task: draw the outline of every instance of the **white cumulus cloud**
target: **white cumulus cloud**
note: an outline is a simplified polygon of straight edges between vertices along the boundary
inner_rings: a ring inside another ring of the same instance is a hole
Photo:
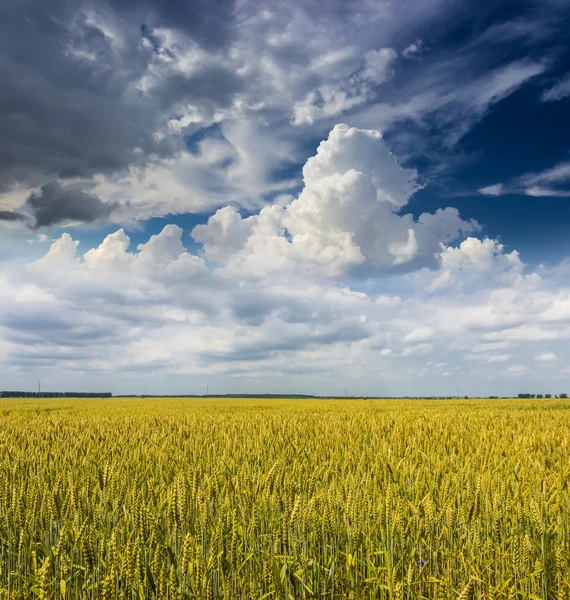
[[[307,160],[303,170],[304,187],[299,196],[287,205],[266,207],[257,215],[242,219],[234,208],[223,208],[211,217],[206,225],[195,227],[193,239],[204,243],[205,255],[213,259],[228,258],[227,268],[247,271],[280,269],[300,264],[332,276],[359,272],[363,274],[397,271],[403,272],[428,267],[438,267],[441,245],[477,228],[477,223],[463,221],[455,208],[440,209],[434,214],[423,214],[416,220],[409,214],[397,214],[419,187],[415,170],[403,168],[391,154],[379,132],[337,125],[319,146],[315,155]]]

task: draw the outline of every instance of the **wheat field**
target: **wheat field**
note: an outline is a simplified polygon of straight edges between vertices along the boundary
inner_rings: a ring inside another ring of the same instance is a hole
[[[0,400],[0,597],[14,599],[40,598],[279,599],[317,598],[456,599],[570,599],[570,454],[570,400],[374,401],[370,400],[110,399]]]

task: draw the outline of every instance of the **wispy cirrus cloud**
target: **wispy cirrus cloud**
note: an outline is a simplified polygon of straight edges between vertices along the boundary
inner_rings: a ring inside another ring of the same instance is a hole
[[[543,102],[553,102],[561,100],[565,98],[570,97],[570,75],[566,75],[566,76],[556,83],[551,87],[543,91],[541,98]]]
[[[563,162],[537,173],[528,173],[520,176],[506,183],[498,183],[481,188],[478,190],[480,194],[488,196],[499,196],[509,194],[519,194],[536,197],[570,197],[570,187],[567,186],[570,182],[570,162]]]

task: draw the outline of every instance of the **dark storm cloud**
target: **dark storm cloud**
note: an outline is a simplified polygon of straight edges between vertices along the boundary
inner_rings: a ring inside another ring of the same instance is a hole
[[[0,190],[19,180],[34,185],[46,176],[61,178],[91,175],[98,172],[111,172],[136,161],[138,147],[146,154],[165,154],[169,149],[152,138],[153,114],[143,103],[127,96],[127,89],[145,68],[146,58],[134,48],[116,56],[112,55],[110,43],[96,27],[76,24],[78,12],[72,11],[66,3],[19,2],[2,4],[0,11],[0,79],[3,85],[0,100]],[[73,47],[90,54],[93,60],[79,60],[69,52]]]
[[[35,187],[48,179],[89,177],[97,173],[111,174],[126,167],[173,154],[178,148],[175,143],[153,135],[165,122],[165,111],[188,94],[205,96],[210,93],[225,103],[238,84],[229,73],[215,73],[228,83],[212,81],[212,74],[197,82],[176,81],[148,94],[141,92],[137,86],[153,58],[153,49],[142,45],[141,25],[146,22],[149,27],[172,26],[184,31],[196,41],[209,47],[225,45],[228,39],[233,12],[233,2],[139,2],[120,0],[92,5],[85,2],[27,0],[20,2],[1,2],[0,7],[0,79],[2,86],[0,97],[0,193],[19,181]],[[92,18],[94,6],[97,10],[96,19]]]
[[[0,210],[0,221],[21,221],[27,218],[24,214],[16,212],[10,211]]]
[[[60,224],[69,221],[91,222],[108,218],[118,205],[104,203],[95,195],[72,188],[65,188],[57,182],[51,182],[41,187],[40,193],[32,193],[27,200],[27,204],[33,211],[35,218],[35,228]]]

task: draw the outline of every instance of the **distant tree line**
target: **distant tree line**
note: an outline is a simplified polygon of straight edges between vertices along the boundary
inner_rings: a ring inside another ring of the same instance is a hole
[[[40,397],[55,398],[93,398],[112,397],[112,393],[105,392],[103,393],[69,392],[42,392],[39,395]],[[0,398],[27,398],[38,397],[38,393],[36,392],[12,391],[0,391]]]
[[[553,396],[550,394],[543,394],[545,395],[540,394],[520,393],[519,392],[518,397],[519,398],[536,398],[540,399],[541,398],[550,398]],[[557,396],[555,395],[554,394],[554,398],[558,397],[559,398],[566,398],[568,397],[566,393],[562,393]]]
[[[122,397],[143,398],[159,397],[168,398],[206,398],[210,397],[223,398],[272,398],[295,399],[339,399],[343,397],[339,396],[322,396],[298,394],[223,394],[220,395],[212,394],[208,396],[204,395],[179,394],[181,395],[122,395]],[[106,398],[113,397],[113,393],[107,392],[44,392],[42,391],[39,396],[49,398]],[[37,392],[13,391],[0,391],[0,398],[30,398],[39,397]],[[562,393],[557,396],[549,394],[541,394],[519,393],[517,397],[522,399],[545,398],[567,398],[567,393]],[[405,400],[409,398],[416,399],[456,399],[456,396],[423,396],[409,397],[400,397]],[[398,397],[390,396],[386,397],[378,396],[349,396],[345,399],[397,399]],[[509,397],[487,396],[491,399],[507,398]],[[468,395],[463,397],[468,400]]]
[[[215,398],[238,398],[251,399],[260,398],[258,399],[271,398],[301,399],[306,398],[337,398],[340,396],[321,396],[297,394],[211,394],[206,395],[202,394],[169,394],[163,395],[157,394],[123,395],[121,397],[155,398],[206,398],[210,397]]]

